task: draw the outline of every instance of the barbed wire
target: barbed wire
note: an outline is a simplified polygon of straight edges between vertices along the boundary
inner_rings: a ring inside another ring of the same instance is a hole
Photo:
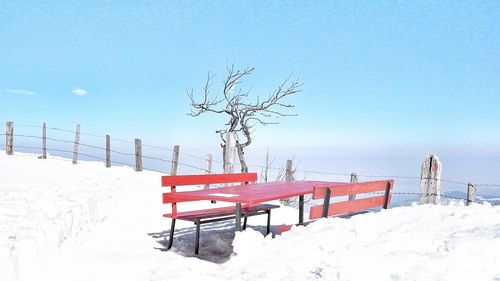
[[[482,187],[500,187],[500,184],[475,184],[476,187],[479,187],[477,186]]]
[[[437,193],[425,194],[427,193],[409,192],[391,192],[390,195],[417,195],[421,197],[439,196],[438,195]],[[443,197],[449,199],[461,200],[467,203],[467,198],[463,198],[444,194],[439,194],[440,197]],[[490,204],[495,206],[500,205],[500,203],[494,203],[489,201],[491,200],[483,199],[482,198],[481,202],[486,202]],[[385,192],[368,192],[370,193],[365,193],[368,194],[385,194]],[[471,202],[473,201],[468,200]]]
[[[62,129],[63,128],[51,127],[47,126],[46,129],[56,131],[74,134],[76,134],[76,130]],[[146,144],[143,143],[142,146],[145,147],[165,150],[172,151],[173,149],[168,147]],[[85,132],[80,132],[81,137],[82,136],[89,136],[99,138],[103,138],[106,136],[105,134],[101,135]],[[110,138],[110,140],[131,144],[135,144],[135,141],[132,141],[119,138]],[[39,128],[43,128],[43,126],[39,125],[20,124],[16,124],[14,125],[20,127]]]
[[[390,192],[390,195],[417,195],[421,197],[425,197],[438,196],[450,199],[462,200],[466,201],[467,199],[465,198],[457,197],[449,195],[443,194],[431,193],[427,193],[409,192]],[[370,192],[366,193],[363,194],[385,195],[385,192]]]
[[[359,177],[380,178],[409,179],[422,179],[418,176],[392,175],[372,175],[358,174]],[[311,174],[345,176],[349,176],[352,174],[350,173],[317,171],[309,170],[296,169],[295,172]],[[280,171],[284,169],[283,167],[275,167],[269,166],[248,164],[247,166],[256,168],[274,170]],[[60,128],[47,126],[46,129],[75,134],[76,130],[71,130]],[[172,148],[147,144],[142,144],[143,147],[173,151]],[[180,155],[185,155],[200,160],[207,161],[204,157],[189,153],[180,151]],[[441,179],[438,181],[449,183],[462,185],[466,185],[469,183],[465,182],[445,179]],[[43,128],[43,125],[20,124],[16,124],[14,126],[32,128]],[[475,187],[500,187],[500,184],[488,183],[486,184],[476,184]],[[80,143],[81,146],[102,150],[106,150],[104,147]],[[80,135],[102,138],[106,135],[100,135],[84,132],[80,132]],[[135,144],[135,142],[133,141],[117,138],[110,138],[111,140],[131,144]],[[75,143],[72,141],[64,140],[48,137],[47,140],[65,143]],[[20,134],[16,134],[17,137],[34,138],[41,139],[44,137]],[[131,156],[136,155],[133,153],[126,153],[114,150],[110,150],[114,153],[127,156]],[[166,162],[171,162],[171,161],[156,157],[150,157],[146,156],[148,159]],[[223,161],[212,158],[212,162],[223,163]],[[196,167],[199,170],[205,170],[204,168]],[[4,136],[7,134],[1,133],[0,136]],[[194,166],[188,164],[185,166]]]
[[[47,129],[57,131],[74,134],[76,134],[76,130],[70,130],[53,127],[46,127]],[[78,133],[82,136],[89,136],[99,138],[103,138],[106,136],[104,135],[100,135],[84,132],[83,132]]]
[[[179,154],[184,155],[197,159],[204,161],[208,160],[207,159],[200,156],[199,156],[185,152],[179,151]],[[212,159],[212,163],[213,162],[219,161],[217,160]]]
[[[395,175],[380,175],[358,174],[358,177],[377,178],[409,179],[421,180],[426,179],[419,176]],[[346,176],[350,176],[352,173],[338,172],[331,172],[296,169],[295,172],[300,173],[325,175]],[[256,168],[274,170],[283,171],[284,167],[277,167],[249,164],[246,166]],[[446,179],[440,179],[436,181],[460,185],[467,185],[470,183],[466,182]],[[158,157],[143,155],[141,157],[151,160],[159,161],[167,163],[172,163],[172,161]],[[206,172],[206,169],[192,164],[178,162],[178,164],[187,167]],[[105,147],[83,143],[79,143],[80,146],[106,151]],[[48,137],[45,139],[49,141],[71,144],[75,143],[72,141]],[[23,134],[14,134],[13,136],[17,137],[37,139],[43,139],[43,137]],[[190,153],[180,152],[180,154],[201,160],[206,161],[205,158]],[[128,153],[115,150],[110,150],[111,153],[127,156],[135,156],[135,153]],[[475,187],[500,187],[500,184],[490,183],[485,184],[476,184]],[[174,150],[166,147],[143,144],[141,145],[152,148],[170,150]],[[80,153],[81,155],[100,160],[105,160],[104,158],[84,153]],[[41,150],[41,147],[20,146],[14,146],[18,148]],[[49,151],[72,153],[72,151],[62,150],[57,150],[53,148],[46,148]],[[110,138],[113,140],[134,144],[134,142],[115,138]],[[16,124],[16,126],[29,127],[42,127],[40,126],[21,124]],[[46,127],[51,129],[66,132],[75,132],[67,130],[51,127]],[[213,159],[212,161],[218,163],[222,163],[223,161]],[[0,135],[5,136],[6,134],[2,133]],[[431,180],[429,177],[427,180]],[[97,136],[90,134],[88,135]]]
[[[391,192],[390,195],[413,195],[421,197],[439,196],[443,198],[458,200],[461,200],[467,203],[467,199],[455,196],[444,194],[431,193],[431,194],[415,192]],[[72,154],[74,152],[70,150],[59,149],[53,148],[47,148],[47,152],[56,152]],[[79,155],[90,158],[95,159],[102,161],[106,160],[105,158],[85,153],[79,152]],[[126,163],[118,161],[112,160],[111,163],[120,165],[136,169],[136,167],[134,164]],[[40,147],[33,146],[13,145],[14,148],[26,149],[41,150]],[[178,162],[178,166],[179,165],[207,172],[204,168],[202,168],[189,164]],[[143,167],[143,170],[156,172],[168,175],[171,174],[157,169]],[[155,157],[143,156],[144,158],[153,160],[157,160],[171,163],[171,161]],[[500,203],[489,202],[491,201],[482,199],[481,202],[486,202],[494,206],[500,205]],[[382,195],[386,192],[369,192],[363,194],[378,194]],[[482,184],[482,186],[490,186],[489,184]],[[500,186],[496,184],[491,184],[491,186],[495,186]],[[219,185],[210,185],[213,187],[217,187]],[[0,143],[0,146],[5,144]]]
[[[171,151],[173,151],[173,149],[168,147],[160,146],[146,144],[142,144],[143,147],[145,147],[157,149]]]
[[[312,174],[329,175],[346,176],[350,176],[351,174],[352,173],[347,173],[329,172],[324,172],[318,171],[306,170],[298,169],[294,171],[303,173]]]
[[[161,161],[167,163],[172,163],[172,161],[164,159],[158,157],[154,157],[145,155],[142,155],[142,157],[147,159]]]
[[[43,137],[39,136],[28,135],[20,134],[15,134],[12,136],[17,137],[28,138],[39,139],[43,139]],[[50,141],[60,142],[67,143],[74,143],[74,141],[64,140],[58,139],[47,137],[46,139]]]
[[[110,137],[110,140],[124,143],[131,144],[135,144],[135,142],[133,141],[127,140],[116,138]]]
[[[41,150],[41,148],[37,147],[24,146],[20,145],[13,145],[14,148],[28,149]]]
[[[37,128],[43,128],[43,126],[39,125],[35,125],[23,124],[19,124],[15,123],[14,125],[18,127],[22,127]]]
[[[178,164],[179,165],[191,168],[198,170],[200,170],[206,172],[206,169],[204,168],[202,168],[188,164],[183,163],[179,162],[177,162]]]
[[[114,150],[110,150],[111,153],[117,154],[125,156],[135,156],[135,153],[128,153]]]
[[[286,169],[283,167],[273,167],[271,166],[267,167],[264,165],[247,164],[248,167],[260,168],[261,169],[267,169],[265,168],[272,170],[276,170],[281,171]],[[224,161],[220,161],[221,163]],[[295,170],[296,172],[299,170]]]
[[[113,164],[116,164],[125,166],[133,168],[135,168],[135,165],[134,164],[126,163],[114,160],[111,160],[112,165]]]

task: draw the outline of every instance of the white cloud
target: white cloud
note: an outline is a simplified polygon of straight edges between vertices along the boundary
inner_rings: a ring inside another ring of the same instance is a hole
[[[3,90],[3,92],[16,95],[27,96],[33,96],[37,95],[37,93],[32,91],[22,90],[6,89],[7,90]]]
[[[80,88],[76,88],[72,90],[72,94],[73,92],[74,94],[79,96],[83,96],[87,95],[87,91],[83,89]]]

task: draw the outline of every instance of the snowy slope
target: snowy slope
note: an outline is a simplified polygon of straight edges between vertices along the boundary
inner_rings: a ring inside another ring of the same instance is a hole
[[[202,226],[200,257],[193,256],[194,224],[179,221],[173,250],[166,252],[164,246],[169,228],[169,220],[160,216],[167,208],[161,204],[160,174],[151,172],[136,173],[132,169],[123,167],[104,168],[102,163],[82,162],[73,166],[69,160],[58,158],[40,160],[30,153],[7,156],[0,150],[0,280],[196,280],[201,278],[208,280],[500,280],[500,207],[476,204],[468,208],[456,202],[445,206],[412,206],[396,208],[354,217],[348,220],[334,218],[319,221],[306,227],[298,227],[274,239],[261,236],[265,223],[265,216],[249,218],[249,223],[253,228],[234,236],[232,222],[223,222]],[[297,210],[283,207],[273,212],[272,223],[276,225],[297,221]],[[208,203],[199,202],[185,205],[185,209],[214,205]]]

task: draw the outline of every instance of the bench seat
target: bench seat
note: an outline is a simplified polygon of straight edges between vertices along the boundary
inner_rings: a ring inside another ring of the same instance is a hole
[[[224,207],[207,209],[191,211],[182,212],[178,212],[175,216],[171,213],[162,215],[165,217],[195,222],[206,219],[216,218],[223,217],[230,217],[226,219],[234,218],[236,210],[235,206],[227,206],[229,207]],[[281,207],[277,205],[267,204],[257,204],[259,205],[242,206],[241,211],[243,217],[254,215],[262,212]]]

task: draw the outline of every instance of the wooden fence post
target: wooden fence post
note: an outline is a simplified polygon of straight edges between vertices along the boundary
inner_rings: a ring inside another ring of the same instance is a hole
[[[73,154],[73,159],[72,163],[75,164],[77,164],[78,156],[79,145],[80,139],[80,124],[77,124],[76,129],[75,138]]]
[[[285,176],[285,180],[288,181],[293,181],[293,170],[292,166],[293,162],[292,160],[287,160]]]
[[[467,200],[466,204],[468,207],[471,203],[475,202],[476,192],[476,185],[472,183],[468,183],[467,196]]]
[[[141,139],[136,138],[135,141],[135,155],[136,165],[135,170],[138,171],[138,172],[143,170],[142,157],[142,144]]]
[[[293,161],[291,160],[287,160],[285,172],[285,181],[293,181]],[[301,200],[303,203],[303,196],[299,196],[299,223],[301,223],[303,219],[301,210]],[[284,205],[289,207],[292,201],[292,198],[283,198],[279,201]]]
[[[6,154],[9,155],[13,155],[14,151],[13,142],[13,138],[14,134],[13,133],[14,127],[14,123],[9,121],[10,122],[6,122]]]
[[[46,122],[43,123],[42,141],[42,159],[46,159],[47,157],[47,141],[46,126]]]
[[[421,170],[420,197],[420,203],[423,204],[429,203],[433,204],[437,204],[440,202],[441,192],[441,171],[442,165],[439,159],[436,155],[427,155],[426,160],[423,162]]]
[[[179,145],[175,145],[173,149],[171,165],[171,170],[170,174],[172,175],[176,175],[177,173],[178,166],[179,152]]]
[[[208,153],[206,156],[206,166],[205,173],[207,174],[211,174],[212,170],[212,154]],[[209,187],[209,185],[207,184],[203,187],[206,189],[210,188]]]
[[[358,183],[358,177],[357,173],[351,173],[350,183]],[[356,198],[356,194],[352,194],[348,196],[348,199],[349,201],[357,199]]]
[[[110,136],[108,135],[106,135],[106,154],[105,152],[106,160],[106,166],[107,168],[111,167],[111,155],[110,140]]]

